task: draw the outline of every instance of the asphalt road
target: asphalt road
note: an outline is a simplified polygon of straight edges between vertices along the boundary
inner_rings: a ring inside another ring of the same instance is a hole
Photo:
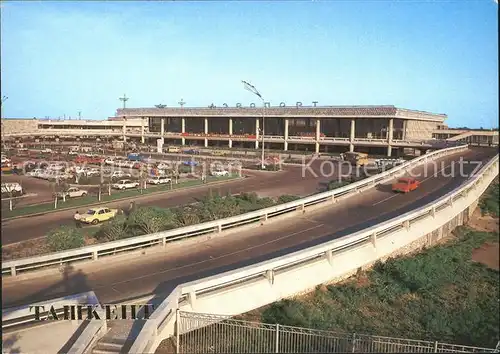
[[[192,203],[208,194],[209,189],[222,195],[229,193],[255,192],[262,196],[279,196],[285,194],[304,196],[317,192],[322,183],[332,180],[336,177],[315,177],[309,170],[303,174],[301,166],[286,166],[284,170],[280,172],[243,171],[248,177],[243,180],[231,180],[221,184],[204,186],[185,190],[180,190],[161,195],[153,194],[135,199],[137,206],[175,207]],[[63,211],[34,217],[9,220],[2,220],[1,227],[1,236],[2,244],[6,245],[44,236],[51,230],[61,225],[72,225],[74,212],[78,209],[86,209],[81,207],[73,210]],[[114,208],[128,208],[131,200],[119,202],[105,204]],[[319,174],[322,161],[318,160],[312,163],[312,170]],[[335,171],[335,176],[339,171]]]
[[[450,162],[458,161],[459,155],[443,159],[437,163],[427,165],[427,176],[418,177],[422,182],[420,188],[410,194],[393,194],[390,189],[390,185],[383,185],[321,210],[304,214],[291,219],[273,222],[263,226],[256,226],[245,231],[236,231],[219,238],[186,247],[181,246],[151,249],[144,252],[148,255],[122,256],[116,259],[103,259],[96,262],[78,265],[64,274],[60,274],[57,270],[19,278],[2,278],[3,307],[17,306],[67,295],[93,290],[102,302],[120,301],[148,294],[154,294],[158,299],[162,298],[178,284],[198,279],[259,262],[347,235],[392,218],[433,201],[460,185],[468,177],[450,173]],[[475,150],[464,155],[464,159],[484,162],[496,152],[482,153]],[[464,172],[469,174],[474,170],[475,165],[465,165]],[[413,170],[422,174],[424,166]]]

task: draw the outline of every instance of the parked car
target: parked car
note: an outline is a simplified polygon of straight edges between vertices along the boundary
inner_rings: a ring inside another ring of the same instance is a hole
[[[85,172],[86,176],[90,177],[95,176],[100,176],[100,170],[96,168],[88,168],[84,170],[86,171]]]
[[[53,151],[53,150],[49,148],[44,148],[46,149],[41,150],[41,153],[52,153]]]
[[[115,161],[113,158],[109,157],[105,159],[104,162],[104,163],[108,165],[112,165],[116,162]]]
[[[180,152],[180,148],[175,146],[170,146],[167,148],[167,152],[170,153],[176,153]]]
[[[100,207],[98,208],[89,209],[86,213],[81,215],[80,222],[89,224],[96,225],[100,222],[106,221],[111,219],[115,217],[118,213],[118,209],[112,209],[105,207]]]
[[[37,178],[45,171],[41,170],[43,169],[37,168],[31,171],[26,173],[27,176],[35,177]]]
[[[11,195],[14,197],[22,195],[24,192],[22,186],[18,183],[2,183],[1,186],[1,193],[2,197],[10,197]]]
[[[130,178],[131,176],[131,174],[130,173],[126,173],[120,170],[121,171],[114,171],[111,176],[112,179],[125,178]]]
[[[418,188],[420,184],[416,179],[412,178],[399,178],[397,182],[392,185],[392,189],[394,192],[398,192],[407,193],[414,190]]]
[[[45,179],[45,180],[49,179],[50,175],[50,171],[43,169],[41,171],[36,177],[41,179]]]
[[[190,166],[198,166],[199,164],[198,162],[194,161],[185,161],[184,160],[183,165]]]
[[[116,189],[121,190],[136,188],[140,185],[139,184],[137,181],[127,180],[121,180],[116,183],[112,184],[112,188]]]
[[[171,164],[167,162],[160,162],[157,166],[158,169],[160,170],[169,169],[171,166]]]
[[[165,176],[163,176],[159,175],[161,176],[153,176],[147,179],[147,183],[156,185],[170,183],[172,179]]]
[[[198,155],[200,154],[200,151],[198,149],[190,148],[191,149],[186,149],[182,151],[187,154]]]
[[[72,198],[79,197],[83,197],[88,195],[88,191],[87,190],[83,190],[76,187],[71,187],[66,191],[57,193],[57,196],[62,198],[63,196],[66,197]]]
[[[217,171],[212,171],[211,174],[213,176],[219,177],[224,176],[229,176],[229,172],[225,170],[215,170]]]
[[[59,171],[63,170],[65,168],[64,164],[55,163],[51,163],[47,168],[48,170]]]

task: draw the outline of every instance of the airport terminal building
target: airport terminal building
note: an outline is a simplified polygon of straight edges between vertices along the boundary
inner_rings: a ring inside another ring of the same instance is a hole
[[[261,146],[263,133],[266,148],[285,151],[332,152],[359,151],[378,154],[396,155],[405,148],[419,148],[423,150],[436,147],[436,137],[442,141],[444,136],[441,132],[447,132],[447,140],[459,141],[463,135],[470,139],[475,138],[474,134],[450,131],[444,123],[446,115],[387,106],[301,106],[285,106],[282,102],[280,106],[252,107],[213,107],[194,108],[188,107],[162,107],[117,109],[115,116],[101,120],[4,119],[2,123],[2,136],[30,139],[38,137],[64,139],[111,139],[146,144],[160,148],[165,145],[175,145],[205,147],[220,147],[257,149]],[[486,142],[496,138],[498,144],[498,132],[490,132],[491,138],[486,131],[479,137]]]
[[[264,133],[266,147],[279,150],[305,150],[313,152],[330,152],[352,150],[362,148],[381,150],[390,155],[393,149],[398,149],[404,141],[422,142],[432,138],[432,133],[446,120],[446,115],[403,109],[392,106],[326,106],[306,107],[299,105],[291,107],[282,106],[261,108],[256,107],[160,108],[140,108],[118,109],[114,119],[143,120],[147,122],[147,129],[150,134],[157,134],[163,138],[165,144],[176,143],[208,147],[225,145],[230,147],[259,148]]]

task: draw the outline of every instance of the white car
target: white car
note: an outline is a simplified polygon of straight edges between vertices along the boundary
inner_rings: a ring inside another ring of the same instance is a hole
[[[2,164],[6,163],[10,163],[11,161],[11,160],[4,156],[1,157],[1,162]]]
[[[116,183],[112,184],[112,188],[116,189],[121,190],[136,188],[139,186],[139,183],[135,181],[129,180],[121,180]]]
[[[147,183],[156,185],[170,183],[172,179],[165,176],[153,176],[147,179]]]
[[[50,171],[43,169],[42,170],[36,177],[39,178],[43,179],[48,180],[50,176]]]
[[[69,150],[68,155],[73,156],[78,155],[78,152],[76,151],[70,151]]]
[[[65,168],[64,164],[54,163],[52,164],[51,164],[46,168],[49,170],[56,171],[60,171],[64,169]]]
[[[23,194],[23,190],[22,186],[18,183],[2,183],[1,186],[1,192],[2,196],[10,197],[11,195],[14,196],[19,196]]]
[[[27,176],[35,177],[39,177],[39,175],[43,173],[43,170],[38,168],[36,169],[35,169],[31,171],[26,173]]]
[[[131,176],[131,174],[130,173],[126,173],[120,170],[118,171],[114,171],[111,176],[111,178],[130,178]]]
[[[160,162],[157,166],[157,167],[159,170],[163,170],[168,169],[172,167],[170,163],[164,162]]]
[[[54,151],[52,149],[48,148],[41,150],[42,153],[51,153]]]
[[[85,172],[88,177],[96,176],[100,176],[100,170],[96,168],[89,168],[91,169],[86,169]]]
[[[214,171],[211,173],[213,177],[214,176],[218,177],[225,176],[229,176],[229,172],[225,170],[216,170],[218,171]]]
[[[57,193],[58,197],[63,197],[63,196],[71,198],[78,197],[84,197],[88,195],[88,191],[86,190],[82,190],[76,187],[71,187],[65,192],[61,192]]]
[[[106,158],[104,161],[105,164],[109,165],[113,165],[115,162],[116,161],[112,158]]]

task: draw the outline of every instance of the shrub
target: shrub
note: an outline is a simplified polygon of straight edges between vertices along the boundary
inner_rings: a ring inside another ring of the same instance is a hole
[[[281,204],[291,202],[300,199],[300,197],[299,196],[291,195],[281,195],[277,200],[277,204]]]
[[[111,220],[101,225],[100,229],[95,235],[96,239],[102,242],[102,241],[106,242],[113,241],[125,238],[130,237],[129,231],[127,223],[127,218],[122,214],[117,216]]]
[[[500,194],[498,178],[491,184],[485,193],[479,204],[481,211],[483,215],[489,214],[495,217],[499,217],[499,192]]]
[[[76,248],[84,246],[85,242],[84,237],[80,230],[74,227],[66,226],[61,226],[56,229],[51,231],[47,236],[47,243],[50,250],[54,252],[67,250]]]
[[[328,183],[328,190],[333,190],[339,188],[340,188],[347,185],[351,183],[352,182],[346,181],[342,181],[334,180]]]
[[[180,226],[188,226],[200,223],[201,221],[200,217],[198,213],[197,209],[192,206],[185,206],[187,207],[182,207],[174,210],[174,212],[176,216],[176,219]]]
[[[137,235],[150,234],[174,228],[178,226],[178,221],[176,220],[176,216],[170,209],[166,209],[155,207],[140,207],[131,212],[127,220],[127,225],[133,235]]]

